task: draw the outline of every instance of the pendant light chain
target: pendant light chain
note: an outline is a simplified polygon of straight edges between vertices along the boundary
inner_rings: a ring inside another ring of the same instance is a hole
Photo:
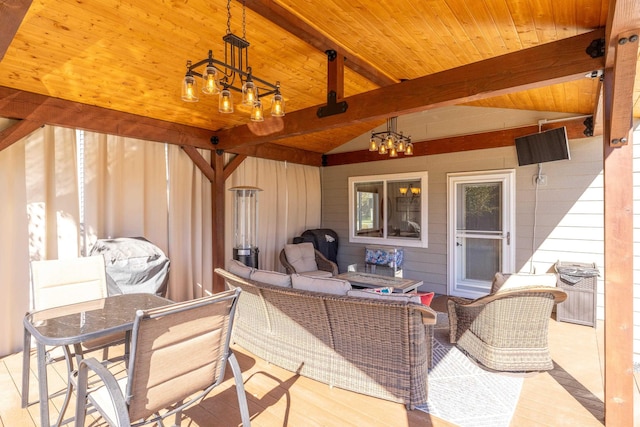
[[[231,32],[230,26],[231,16],[231,12],[230,8],[231,0],[228,0],[227,3],[227,34],[230,34]]]
[[[242,29],[243,33],[242,38],[246,40],[246,13],[245,0],[243,0],[242,5]]]

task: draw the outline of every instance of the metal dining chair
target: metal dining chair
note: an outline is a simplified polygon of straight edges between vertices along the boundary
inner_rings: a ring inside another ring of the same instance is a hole
[[[250,420],[242,376],[236,357],[229,347],[236,305],[240,288],[207,297],[148,310],[138,310],[133,328],[130,361],[126,377],[118,379],[104,366],[95,359],[89,358],[81,361],[77,377],[76,426],[84,426],[88,403],[93,406],[110,426],[134,426],[157,423],[161,426],[164,418],[175,415],[175,425],[180,426],[182,410],[201,401],[214,388],[224,381],[226,364],[230,364],[233,372],[243,427],[250,427]],[[99,379],[91,375],[91,389],[88,383],[91,370]]]
[[[31,312],[107,297],[107,285],[104,258],[101,256],[47,260],[36,260],[31,262]],[[51,362],[65,359],[69,373],[73,371],[73,354],[79,361],[84,352],[103,349],[103,360],[108,359],[108,347],[124,343],[125,334],[123,333],[85,342],[80,346],[76,346],[73,351],[67,347],[52,347],[47,352],[47,360]],[[28,397],[25,392],[28,388],[30,370],[29,355],[23,356],[23,387],[22,406],[26,407],[28,403]],[[68,391],[59,417],[62,417],[69,401],[70,394]]]

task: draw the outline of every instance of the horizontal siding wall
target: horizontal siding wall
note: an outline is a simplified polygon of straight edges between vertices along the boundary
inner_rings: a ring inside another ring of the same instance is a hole
[[[537,206],[533,177],[538,171],[538,165],[518,167],[515,147],[509,147],[431,156],[409,157],[362,164],[322,167],[322,227],[334,229],[339,235],[338,263],[341,271],[346,271],[348,264],[363,263],[365,245],[348,243],[348,177],[353,176],[428,171],[428,248],[405,247],[404,277],[424,281],[421,290],[447,294],[447,173],[508,169],[516,169],[516,268],[522,272],[551,272],[556,261],[596,263],[601,273],[598,279],[598,318],[603,318],[603,194],[601,138],[585,138],[570,141],[571,160],[542,163],[542,174],[547,175],[547,185],[539,187],[537,194]],[[533,244],[534,209],[536,212],[535,244]]]

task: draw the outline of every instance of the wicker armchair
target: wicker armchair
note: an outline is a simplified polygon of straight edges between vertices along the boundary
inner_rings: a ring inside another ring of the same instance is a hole
[[[559,288],[544,286],[525,286],[504,288],[475,300],[451,297],[448,301],[448,308],[451,343],[456,343],[461,350],[481,364],[493,370],[517,372],[550,370],[554,367],[548,347],[548,324],[554,304],[560,303],[566,299],[567,294]]]
[[[338,275],[338,268],[337,264],[327,258],[320,252],[314,248],[312,243],[307,242],[296,244],[287,244],[281,252],[279,257],[281,264],[285,267],[287,274],[299,274],[315,276],[323,276],[328,277]],[[289,260],[288,255],[294,258]],[[311,254],[314,254],[313,258]]]

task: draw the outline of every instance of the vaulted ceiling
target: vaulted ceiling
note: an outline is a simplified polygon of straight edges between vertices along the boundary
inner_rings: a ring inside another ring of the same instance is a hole
[[[601,79],[587,78],[585,74],[613,66],[614,54],[593,58],[585,52],[590,43],[603,37],[608,51],[614,51],[621,31],[640,28],[640,10],[633,0],[562,0],[450,0],[374,2],[355,0],[308,1],[304,0],[246,0],[243,14],[243,2],[219,0],[145,1],[123,0],[0,0],[0,116],[144,136],[146,125],[149,138],[211,149],[210,136],[217,135],[221,149],[269,157],[279,150],[288,156],[322,154],[383,123],[387,117],[451,105],[468,105],[585,114],[601,114]],[[229,25],[232,33],[243,36],[242,20],[246,21],[246,39],[250,42],[249,61],[255,75],[270,82],[280,81],[288,115],[257,124],[249,122],[248,111],[237,105],[235,114],[222,114],[217,111],[217,97],[201,96],[199,103],[186,103],[180,100],[180,86],[187,60],[201,61],[211,49],[215,57],[223,59],[223,38]],[[627,87],[618,90],[633,107],[633,115],[640,118],[640,79],[635,71],[638,58],[636,41],[634,51],[622,58],[632,65],[631,75],[624,76]],[[347,102],[347,112],[319,119],[316,109],[327,104],[330,89]],[[329,62],[326,50],[338,51],[338,61]],[[128,115],[110,115],[111,110]]]

